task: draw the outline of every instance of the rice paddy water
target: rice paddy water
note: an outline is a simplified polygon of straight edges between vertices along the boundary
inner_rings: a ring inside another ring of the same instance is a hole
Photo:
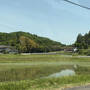
[[[75,71],[74,70],[66,69],[67,70],[63,70],[57,73],[55,73],[47,77],[50,78],[52,77],[55,78],[67,76],[71,76],[75,75]]]

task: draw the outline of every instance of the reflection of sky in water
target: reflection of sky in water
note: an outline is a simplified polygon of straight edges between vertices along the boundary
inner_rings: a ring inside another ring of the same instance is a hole
[[[49,76],[50,77],[58,78],[59,77],[67,76],[71,76],[75,75],[75,71],[67,69],[68,70],[62,70],[61,72],[55,73]]]

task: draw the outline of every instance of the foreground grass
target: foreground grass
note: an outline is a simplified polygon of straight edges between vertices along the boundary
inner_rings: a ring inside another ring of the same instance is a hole
[[[59,88],[67,84],[74,84],[89,83],[90,81],[90,58],[88,57],[79,57],[75,56],[71,57],[72,56],[55,55],[0,55],[0,90],[40,90],[50,90],[54,89],[55,90],[55,88]],[[75,71],[76,72],[76,76],[67,77],[57,78],[44,78],[42,77],[46,77],[54,73],[61,72],[59,71],[64,70],[66,69],[70,69]],[[77,68],[74,67],[74,65],[77,65]]]
[[[28,80],[13,82],[6,82],[0,83],[0,90],[51,90],[54,89],[52,90],[60,88],[66,85],[66,84],[70,84],[74,85],[86,83],[88,82],[89,84],[90,80],[90,76],[86,75],[88,76],[81,75],[77,76],[66,77],[58,78],[52,78],[42,79],[30,80],[32,81]]]

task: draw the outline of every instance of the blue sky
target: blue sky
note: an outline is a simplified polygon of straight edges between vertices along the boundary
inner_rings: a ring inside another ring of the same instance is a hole
[[[40,36],[48,37],[53,40],[55,40],[61,42],[65,44],[70,44],[74,43],[79,32],[83,34],[89,31],[90,29],[90,10],[87,10],[70,4],[61,0],[0,0],[0,32],[6,32],[23,31],[28,32],[39,35]],[[70,0],[76,2],[83,5],[90,6],[90,0]]]

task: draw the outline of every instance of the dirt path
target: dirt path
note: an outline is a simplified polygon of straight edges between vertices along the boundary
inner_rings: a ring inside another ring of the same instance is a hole
[[[90,85],[86,85],[88,86],[83,86],[71,88],[63,89],[66,90],[90,90]]]

